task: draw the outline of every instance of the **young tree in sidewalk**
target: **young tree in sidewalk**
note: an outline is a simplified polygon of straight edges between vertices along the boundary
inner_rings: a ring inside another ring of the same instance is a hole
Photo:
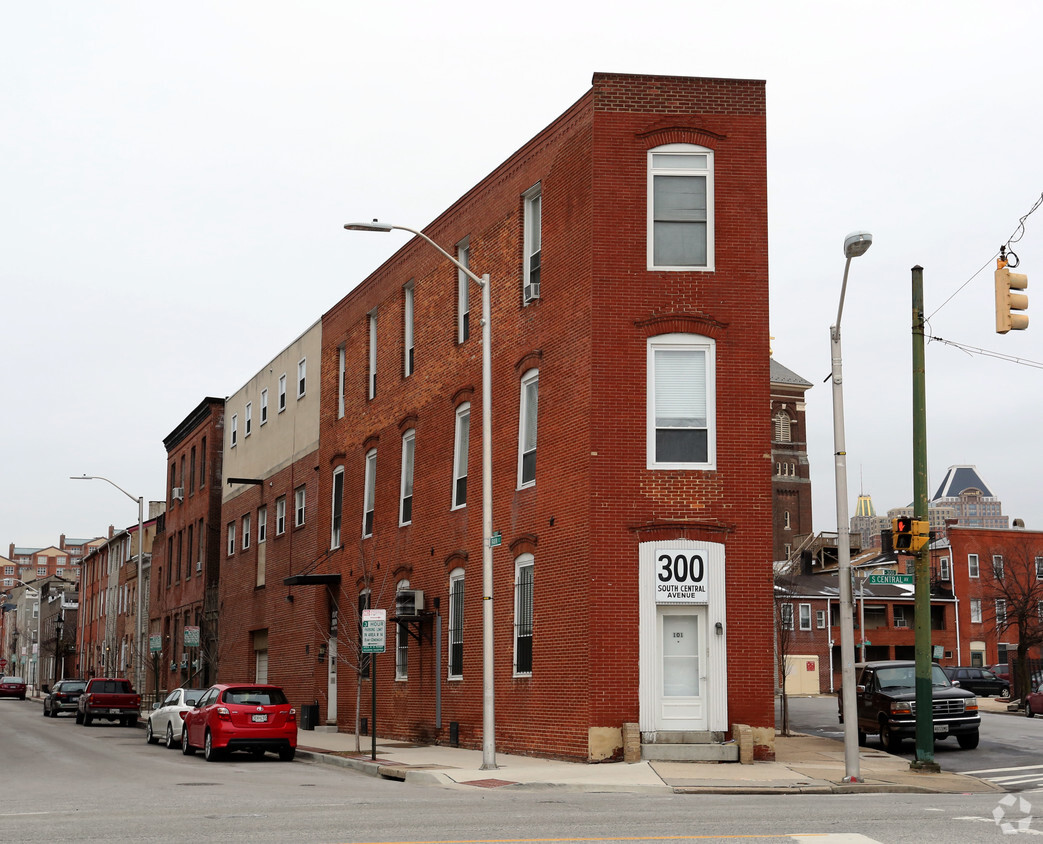
[[[990,556],[981,566],[983,597],[987,602],[987,614],[994,621],[997,641],[1006,633],[1017,637],[1017,654],[1011,677],[1013,693],[1022,696],[1032,690],[1031,675],[1028,662],[1030,650],[1043,644],[1043,546],[1035,536],[1015,536],[990,550]]]
[[[790,669],[788,662],[788,658],[792,649],[795,625],[792,583],[792,579],[786,575],[776,573],[774,580],[774,622],[776,661],[776,685],[780,699],[780,709],[781,713],[779,731],[782,736],[790,736],[788,701],[786,689],[786,679]]]

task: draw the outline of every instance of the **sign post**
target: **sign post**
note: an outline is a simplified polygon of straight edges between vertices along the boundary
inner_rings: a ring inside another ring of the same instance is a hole
[[[380,609],[367,609],[363,611],[362,624],[362,654],[372,654],[370,665],[371,693],[371,759],[376,760],[376,654],[386,653],[386,610]]]

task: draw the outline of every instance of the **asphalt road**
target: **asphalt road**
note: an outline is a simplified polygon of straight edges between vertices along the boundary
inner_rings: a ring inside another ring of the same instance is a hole
[[[993,814],[1001,810],[1001,822],[1035,825],[1029,804],[1000,804],[1014,795],[822,795],[757,796],[612,794],[423,786],[368,777],[353,770],[298,760],[285,764],[272,755],[261,761],[237,756],[215,763],[144,743],[144,731],[103,724],[82,728],[70,717],[42,718],[39,703],[0,700],[0,841],[163,842],[211,841],[220,842],[428,842],[545,844],[549,842],[668,842],[741,840],[745,842],[813,841],[818,844],[1007,840]]]
[[[994,781],[1009,791],[1043,792],[1043,717],[1028,719],[1024,715],[983,712],[979,746],[974,750],[961,750],[953,739],[936,742],[934,750],[935,761],[945,770],[963,773]],[[843,732],[837,716],[837,702],[834,696],[794,697],[789,700],[791,730],[842,740]],[[906,740],[900,754],[912,760],[915,756],[915,743]],[[879,747],[879,736],[869,735],[869,747]]]

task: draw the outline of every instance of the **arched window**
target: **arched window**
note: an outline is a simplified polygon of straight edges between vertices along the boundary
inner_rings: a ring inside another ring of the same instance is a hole
[[[791,442],[792,438],[791,425],[791,420],[788,414],[784,412],[778,412],[774,418],[774,440],[778,442]]]

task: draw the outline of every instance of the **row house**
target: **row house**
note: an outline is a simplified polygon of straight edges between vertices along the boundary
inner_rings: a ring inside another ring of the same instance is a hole
[[[16,585],[4,588],[0,607],[3,623],[0,627],[0,673],[20,676],[37,689],[52,682],[70,663],[70,655],[75,638],[77,584],[55,574],[24,582],[19,581]],[[62,629],[66,620],[72,625],[68,630]]]
[[[158,518],[149,585],[148,650],[146,660],[149,667],[147,689],[156,692],[180,686],[199,687],[209,685],[217,676],[219,629],[218,589],[221,572],[221,498],[224,422],[224,398],[206,397],[162,440],[167,454],[165,512]]]
[[[638,734],[647,758],[662,744],[694,733],[721,750],[733,724],[752,725],[759,757],[773,753],[772,613],[772,440],[763,410],[769,403],[767,230],[764,84],[760,81],[595,74],[591,90],[423,230],[465,265],[491,279],[491,395],[481,391],[481,327],[477,287],[420,238],[411,241],[323,316],[316,553],[297,584],[326,591],[327,612],[308,604],[350,675],[334,689],[338,727],[352,730],[359,682],[368,687],[371,663],[357,655],[359,610],[385,608],[392,621],[386,668],[375,669],[382,735],[480,746],[482,739],[482,604],[492,601],[497,745],[505,750],[593,760],[620,757],[624,735]],[[482,537],[481,420],[491,411],[493,537]],[[493,543],[493,592],[482,595],[483,543]],[[297,638],[306,646],[317,632],[308,629]]]
[[[142,524],[143,536],[139,532],[137,523],[119,532],[110,527],[108,539],[92,549],[82,561],[78,603],[81,610],[77,615],[76,653],[74,672],[80,676],[135,676],[143,658],[142,651],[143,643],[138,641],[138,605],[140,596],[142,617],[141,631],[145,630],[149,569],[162,503],[150,502],[148,519]],[[138,583],[139,553],[144,584]]]

